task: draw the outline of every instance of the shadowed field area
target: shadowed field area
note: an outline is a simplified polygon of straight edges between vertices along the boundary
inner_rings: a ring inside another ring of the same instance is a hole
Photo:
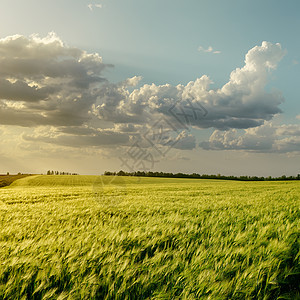
[[[17,175],[0,175],[0,187],[8,186],[9,185],[13,182],[17,180],[25,177],[30,176],[30,175],[19,174]]]
[[[243,182],[206,180],[96,176],[31,176],[16,181],[11,185],[0,190],[0,299],[201,299],[300,299],[300,264],[300,186],[299,182]]]

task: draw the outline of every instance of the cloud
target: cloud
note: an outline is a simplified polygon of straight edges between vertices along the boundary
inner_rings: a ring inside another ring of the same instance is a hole
[[[297,115],[296,118],[300,120],[300,115]]]
[[[200,147],[206,150],[245,150],[251,152],[259,152],[263,153],[267,152],[274,153],[283,153],[300,152],[300,125],[275,125],[270,121],[258,127],[247,129],[241,131],[234,129],[223,131],[215,130],[208,141],[200,143]]]
[[[199,52],[211,53],[215,54],[219,54],[222,52],[218,50],[215,50],[211,47],[213,46],[209,46],[206,50],[206,48],[202,46],[199,46],[198,49]]]
[[[175,149],[186,150],[191,150],[195,148],[196,146],[196,140],[195,136],[192,135],[187,133],[186,131],[182,131],[178,136],[177,138],[177,142],[174,146]]]
[[[75,47],[69,47],[53,32],[44,37],[33,35],[28,38],[21,35],[11,36],[0,40],[0,125],[22,126],[34,129],[34,133],[23,135],[23,139],[28,142],[41,142],[72,147],[88,147],[128,145],[137,135],[141,136],[156,124],[157,120],[162,119],[166,129],[173,132],[173,138],[178,139],[174,147],[187,151],[197,146],[196,138],[186,132],[187,128],[201,129],[210,128],[218,129],[207,147],[218,147],[213,143],[222,141],[222,131],[229,131],[232,136],[237,128],[248,130],[261,126],[281,112],[279,106],[284,100],[279,91],[268,92],[265,88],[268,82],[269,73],[274,70],[285,53],[280,45],[266,42],[249,50],[245,57],[245,65],[233,71],[228,82],[218,90],[210,88],[212,81],[206,74],[185,85],[173,86],[167,83],[163,85],[147,84],[141,85],[141,76],[135,76],[118,83],[112,83],[103,77],[103,72],[112,66],[104,63],[100,55],[96,53],[92,54]],[[51,128],[51,137],[44,134]],[[248,140],[248,147],[253,147],[250,140]],[[296,128],[287,127],[286,132]],[[209,47],[209,52],[214,51]],[[41,131],[35,130],[42,127]]]
[[[293,136],[300,136],[300,126],[298,125],[280,125],[282,126],[278,127],[276,133],[280,136],[284,135]]]
[[[31,142],[41,142],[59,145],[59,146],[72,147],[109,147],[119,145],[124,145],[128,144],[129,140],[129,135],[116,132],[109,130],[95,130],[87,129],[86,133],[82,129],[74,128],[74,130],[65,130],[64,134],[60,134],[55,132],[50,135],[46,132],[44,135],[40,133],[36,135],[23,135],[23,140]]]
[[[99,9],[103,8],[103,5],[101,4],[88,4],[87,7],[91,10],[89,11],[93,11],[94,8],[98,9],[97,8]]]
[[[106,81],[101,75],[102,71],[110,66],[103,63],[101,57],[97,54],[89,54],[82,50],[65,45],[55,33],[50,33],[44,38],[34,35],[29,38],[19,35],[11,36],[0,40],[0,124],[8,125],[31,126],[47,125],[60,126],[81,125],[90,119],[90,110],[97,97],[94,91],[95,86]]]
[[[103,84],[99,91],[99,104],[95,106],[93,112],[99,119],[108,121],[113,119],[115,123],[133,123],[137,124],[150,123],[162,115],[171,122],[181,111],[181,115],[185,114],[186,120],[173,126],[180,127],[183,122],[188,123],[196,128],[208,128],[213,127],[223,131],[232,128],[248,128],[262,125],[265,120],[270,120],[277,114],[281,113],[279,106],[284,100],[280,92],[267,92],[265,89],[270,71],[276,68],[284,53],[280,45],[263,42],[261,46],[256,46],[247,53],[244,67],[238,68],[231,73],[230,79],[222,88],[216,89],[210,89],[211,79],[205,75],[184,85],[173,86],[169,84],[162,85],[146,84],[130,92],[128,88],[130,82],[126,81],[117,84],[107,83]],[[195,111],[192,106],[198,107],[198,117],[195,116]],[[133,84],[137,84],[140,79],[135,76]],[[174,114],[170,114],[170,108],[175,106]]]

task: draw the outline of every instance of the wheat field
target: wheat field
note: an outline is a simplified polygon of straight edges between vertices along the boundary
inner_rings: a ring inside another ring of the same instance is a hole
[[[300,299],[300,182],[244,182],[209,180],[96,176],[44,176],[40,175],[23,178],[0,190],[0,299]]]

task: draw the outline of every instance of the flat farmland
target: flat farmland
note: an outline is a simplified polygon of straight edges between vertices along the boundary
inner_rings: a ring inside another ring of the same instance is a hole
[[[146,178],[99,176],[44,176],[40,175],[23,178],[0,190],[0,299],[300,299],[300,181],[248,182],[188,179]]]

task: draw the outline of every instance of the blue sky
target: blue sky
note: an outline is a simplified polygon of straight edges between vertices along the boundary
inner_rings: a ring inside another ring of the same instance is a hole
[[[96,53],[103,58],[102,68],[95,57],[81,68],[91,68],[91,64],[97,65],[98,77],[97,96],[88,99],[76,109],[83,111],[80,115],[72,112],[73,105],[62,110],[58,100],[70,90],[50,95],[34,106],[25,101],[33,101],[4,93],[4,85],[18,80],[28,84],[30,80],[16,67],[11,81],[3,70],[2,95],[0,86],[0,99],[3,103],[3,115],[0,127],[2,146],[0,152],[0,173],[5,171],[42,172],[50,168],[92,174],[109,170],[118,170],[123,165],[119,158],[127,155],[139,133],[144,137],[147,129],[153,127],[162,115],[160,108],[174,105],[185,98],[174,94],[176,89],[163,90],[162,85],[168,84],[173,87],[180,85],[185,87],[205,75],[211,80],[206,95],[198,94],[194,85],[192,102],[209,107],[208,115],[213,119],[197,124],[190,124],[189,129],[176,127],[179,132],[173,132],[173,138],[179,141],[166,155],[156,153],[155,164],[150,164],[150,169],[177,172],[187,172],[262,175],[299,174],[300,124],[300,41],[297,35],[300,27],[300,2],[295,0],[287,1],[268,0],[254,1],[238,0],[220,1],[180,1],[174,0],[154,1],[121,0],[77,1],[26,1],[2,0],[0,12],[0,37],[3,49],[0,53],[4,68],[9,64],[8,42],[7,37],[17,35],[24,37],[33,49],[41,44],[49,44],[48,32],[55,32],[53,40],[60,41],[65,49],[75,48],[83,53]],[[245,75],[252,96],[247,98],[248,91],[239,86],[242,97],[238,98],[231,81],[230,91],[219,97],[216,91],[229,82],[231,72],[245,66],[245,55],[254,48],[248,67],[255,62],[264,63],[255,54],[265,51],[264,61],[274,60],[274,67],[252,73],[247,71],[237,75],[239,81]],[[36,81],[29,84],[51,88],[54,81]],[[25,59],[32,61],[36,57],[31,55],[26,58],[21,57],[14,63],[20,67]],[[232,117],[230,125],[222,126],[213,117],[220,119],[221,112],[224,124]],[[244,109],[234,110],[236,100],[245,103]],[[257,87],[251,78],[263,81],[263,87]],[[37,112],[46,119],[38,122],[33,114]],[[57,121],[63,114],[74,120]],[[82,93],[82,100],[87,91],[77,89],[76,94]],[[138,120],[143,108],[145,122]],[[32,34],[39,34],[40,40],[33,40]],[[134,77],[134,82],[123,84],[127,79]],[[142,144],[141,149],[152,151],[148,146]],[[224,103],[228,96],[231,110]],[[103,86],[110,91],[110,97],[105,94]],[[76,78],[83,82],[92,78]],[[250,103],[257,103],[256,111]],[[48,62],[45,50],[44,64]],[[87,134],[78,134],[85,128]],[[131,162],[130,166],[136,169],[137,165]],[[14,123],[13,118],[18,116],[19,120]],[[52,58],[56,62],[63,57]],[[269,42],[263,47],[262,41]],[[233,120],[240,125],[232,125]],[[14,152],[8,151],[13,146]],[[181,96],[182,89],[177,90]],[[99,81],[100,76],[105,82]]]

